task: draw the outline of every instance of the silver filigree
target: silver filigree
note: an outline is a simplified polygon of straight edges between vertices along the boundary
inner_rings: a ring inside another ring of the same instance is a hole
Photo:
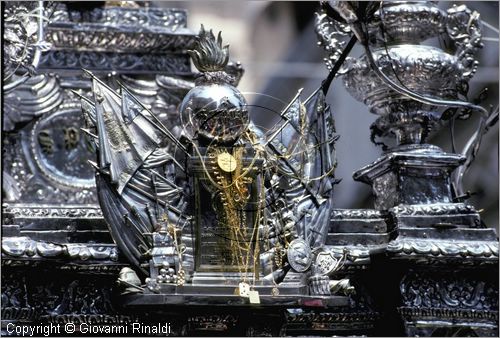
[[[481,22],[479,13],[475,11],[472,11],[464,5],[454,5],[446,12],[448,13],[446,25],[446,30],[448,34],[454,42],[457,49],[455,54],[457,58],[461,63],[464,69],[462,76],[466,79],[471,79],[477,70],[479,62],[475,59],[474,55],[479,49],[483,47],[482,40]]]
[[[379,219],[384,218],[382,214],[379,210],[367,209],[334,209],[332,213],[332,219],[353,219],[351,218],[357,219],[357,218],[365,220],[370,219]]]
[[[441,275],[436,276],[425,273],[412,272],[405,276],[400,284],[403,306],[411,306],[419,308],[444,308],[453,309],[457,308],[464,309],[484,310],[495,311],[498,307],[498,288],[492,283],[479,280],[472,276],[458,276],[454,274],[449,274],[445,276]]]
[[[48,20],[43,1],[21,2],[13,2],[6,3],[3,15],[4,21],[4,48],[3,67],[4,83],[3,88],[6,92],[10,91],[28,79],[30,75],[34,74],[42,52],[50,49],[51,45],[44,40],[44,28]]]
[[[447,215],[472,214],[477,214],[476,210],[473,206],[469,204],[459,203],[447,204],[449,203],[440,203],[438,204],[431,204],[409,205],[399,205],[394,207],[390,209],[394,214],[411,216],[426,215],[430,216]]]
[[[481,46],[481,34],[479,16],[476,12],[472,12],[464,6],[454,7],[445,13],[434,2],[383,2],[375,9],[372,17],[367,16],[367,40],[364,32],[360,32],[355,19],[348,20],[356,11],[355,5],[335,2],[332,6],[348,22],[350,27],[362,43],[367,43],[371,48],[375,65],[392,81],[421,96],[451,100],[456,99],[463,94],[464,83],[472,77],[478,65],[474,55]],[[353,97],[367,104],[371,112],[381,116],[372,126],[374,136],[396,136],[398,144],[415,144],[424,143],[430,131],[438,125],[442,111],[439,107],[419,102],[390,88],[371,68],[372,62],[366,56],[356,59],[350,59],[345,66],[344,84]],[[446,32],[456,44],[456,53],[451,55],[441,49],[420,44],[427,39]],[[323,41],[329,41],[325,22],[334,20],[322,14],[316,25],[322,45],[329,45]],[[332,38],[332,48],[328,51],[331,56],[338,54],[338,47]]]
[[[340,23],[329,18],[325,11],[322,11],[315,13],[315,30],[318,37],[318,45],[322,47],[330,55],[323,59],[326,65],[328,70],[331,70],[340,57],[342,51],[346,44],[345,37],[349,36],[351,32],[349,25]],[[340,73],[345,72],[345,69],[340,71]]]
[[[187,32],[180,34],[164,34],[132,32],[114,31],[98,31],[84,32],[80,30],[61,30],[53,27],[48,31],[47,40],[51,42],[55,48],[60,49],[77,47],[82,51],[98,51],[103,52],[113,50],[126,53],[139,53],[149,51],[157,53],[171,53],[177,51],[193,44],[194,42],[194,34]]]
[[[455,241],[441,241],[433,239],[399,238],[388,244],[387,249],[388,253],[400,256],[429,256],[454,257],[461,258],[490,260],[494,262],[498,261],[498,242],[492,241]]]
[[[3,131],[20,131],[7,134],[2,141],[7,145],[5,153],[4,174],[7,178],[4,191],[9,201],[71,203],[97,203],[93,169],[88,163],[88,149],[93,147],[92,141],[88,142],[80,129],[83,125],[78,97],[70,91],[75,89],[78,94],[89,97],[91,82],[81,76],[81,68],[87,68],[108,75],[108,84],[116,88],[120,80],[131,86],[131,91],[152,105],[159,90],[154,77],[158,74],[172,75],[181,73],[189,82],[193,80],[186,50],[194,41],[195,34],[186,28],[186,12],[182,10],[153,8],[125,8],[115,7],[95,8],[89,11],[68,10],[73,6],[58,2],[50,4],[50,12],[55,9],[50,21],[40,15],[43,25],[43,35],[50,44],[50,50],[44,49],[37,58],[37,76],[33,76],[10,92],[4,92]],[[38,2],[26,3],[9,2],[5,7],[23,14],[32,6],[38,6]],[[23,18],[37,22],[37,10]],[[15,13],[9,10],[5,16]],[[164,110],[161,114],[168,115]]]
[[[74,218],[91,218],[102,219],[102,211],[96,204],[95,206],[89,205],[75,205],[67,204],[63,206],[59,206],[38,204],[20,204],[18,203],[14,204],[4,203],[2,206],[3,212],[10,215],[15,218],[65,218],[69,217]]]
[[[2,240],[2,252],[5,256],[4,259],[14,258],[18,259],[22,258],[29,259],[52,258],[59,258],[63,257],[80,261],[96,260],[103,261],[101,260],[118,261],[118,252],[116,246],[113,244],[108,245],[104,244],[74,244],[76,243],[60,244],[33,240],[28,237],[4,237]]]
[[[403,2],[383,2],[381,6],[374,13],[373,18],[368,24],[368,32],[371,42],[379,46],[391,44],[397,40],[400,44],[409,43],[423,42],[428,38],[436,36],[444,32],[446,21],[446,12],[442,10],[434,3],[430,1],[407,1]]]
[[[103,28],[107,25],[111,25],[123,28],[127,28],[132,31],[147,32],[171,32],[186,27],[187,23],[187,14],[185,10],[181,9],[148,7],[148,8],[139,7],[133,8],[129,7],[107,6],[103,8],[95,8],[88,12],[85,18],[85,22],[89,24],[93,24],[95,28]],[[79,23],[83,21],[81,13],[75,10],[69,10],[65,3],[57,3],[56,8],[52,17],[53,21],[63,24],[70,24]]]
[[[61,68],[79,70],[83,68],[91,70],[99,70],[103,69],[120,72],[155,72],[168,73],[186,73],[190,71],[188,57],[185,55],[179,55],[167,54],[163,55],[157,54],[125,54],[121,55],[117,54],[110,55],[104,52],[90,52],[68,51],[60,50],[62,51],[51,51],[43,54],[40,61],[40,69],[44,70]]]

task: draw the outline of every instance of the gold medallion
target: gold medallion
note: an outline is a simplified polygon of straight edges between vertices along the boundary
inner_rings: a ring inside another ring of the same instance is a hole
[[[222,152],[224,153],[219,154],[217,158],[217,162],[219,167],[224,171],[229,173],[235,171],[237,166],[237,164],[236,160],[232,155],[227,152]]]

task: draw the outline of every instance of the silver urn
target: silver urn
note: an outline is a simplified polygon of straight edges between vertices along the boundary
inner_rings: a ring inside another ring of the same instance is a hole
[[[345,36],[354,34],[366,52],[359,58],[347,58],[339,72],[347,89],[354,98],[366,104],[371,112],[380,116],[372,125],[372,141],[376,138],[395,137],[397,145],[389,149],[382,143],[386,152],[374,162],[356,171],[352,178],[372,185],[376,209],[388,209],[401,204],[409,205],[443,203],[452,203],[463,194],[462,180],[463,174],[473,157],[466,151],[462,154],[450,154],[433,145],[427,144],[427,137],[443,120],[444,112],[451,107],[456,108],[479,107],[465,102],[469,81],[477,70],[478,63],[474,55],[482,46],[479,14],[462,5],[443,10],[433,2],[398,1],[386,2],[371,2],[331,1],[317,14],[316,27],[320,45],[330,54],[325,60],[330,70],[341,58],[340,52],[346,48]],[[444,41],[451,48],[443,49]],[[453,184],[449,184],[454,171]]]
[[[474,54],[481,46],[481,24],[478,13],[470,11],[465,5],[454,6],[446,11],[439,9],[435,2],[394,1],[380,3],[363,27],[375,62],[379,69],[394,82],[422,96],[448,100],[454,100],[466,94],[468,81],[475,73],[478,63],[474,58]],[[352,96],[369,107],[370,112],[380,116],[372,127],[372,132],[379,136],[395,136],[399,145],[425,143],[429,131],[439,123],[444,108],[419,102],[395,91],[385,84],[372,69],[366,54],[359,58],[347,58],[343,71],[344,85]],[[332,44],[342,45],[339,39],[332,39],[332,33],[339,35],[354,27],[348,15],[344,15],[348,25],[332,21],[327,22],[328,16],[319,14],[317,24],[320,40],[325,48],[336,49]],[[435,46],[440,39],[453,41],[454,54]],[[341,14],[349,10],[347,2],[329,2],[331,7]]]

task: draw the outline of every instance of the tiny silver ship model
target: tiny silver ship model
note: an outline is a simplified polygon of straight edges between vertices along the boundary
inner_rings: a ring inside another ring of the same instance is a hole
[[[2,308],[2,335],[21,335],[38,325],[60,336],[76,332],[82,335],[112,334],[133,335],[235,335],[258,336],[313,335],[424,336],[498,336],[498,239],[495,229],[485,226],[462,181],[479,151],[482,136],[498,122],[498,108],[490,111],[467,100],[468,82],[478,70],[477,52],[483,47],[480,15],[461,4],[445,10],[432,1],[357,2],[333,1],[318,3],[315,25],[319,45],[327,52],[325,79],[311,94],[289,87],[291,100],[283,105],[275,125],[267,130],[252,122],[252,106],[236,87],[243,73],[242,66],[229,60],[229,46],[202,25],[198,35],[187,29],[185,10],[163,9],[122,2],[81,9],[69,2],[50,4],[39,2],[2,4],[6,20],[4,39],[3,127]],[[371,185],[375,205],[368,209],[335,209],[336,132],[333,112],[325,97],[333,80],[341,77],[346,90],[379,117],[371,126],[371,140],[384,149],[380,158],[353,173],[353,179]],[[478,127],[461,152],[448,152],[428,142],[444,123],[477,115]],[[454,48],[445,50],[425,43],[439,37],[451,42]],[[348,56],[357,43],[365,53],[358,57]],[[191,72],[191,60],[198,72]]]

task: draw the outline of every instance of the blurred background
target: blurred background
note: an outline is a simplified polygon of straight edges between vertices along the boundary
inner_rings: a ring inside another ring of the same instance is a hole
[[[290,100],[299,88],[303,88],[306,96],[319,86],[328,73],[322,60],[326,55],[318,45],[314,27],[314,13],[319,7],[319,2],[209,1],[153,1],[150,6],[183,8],[188,10],[188,27],[197,33],[201,23],[217,32],[222,31],[224,43],[230,45],[231,60],[242,62],[245,72],[238,88],[245,94],[250,104],[262,105],[279,111],[283,106],[282,102],[257,93],[263,93],[284,101]],[[339,208],[369,208],[373,206],[370,186],[352,180],[352,173],[378,158],[383,150],[371,143],[369,126],[377,117],[369,113],[365,105],[353,99],[343,87],[341,79],[337,78],[331,87],[327,99],[332,107],[336,121],[337,133],[341,135],[336,146],[338,165],[335,176],[343,181],[336,186],[335,205]],[[498,228],[498,164],[499,144],[498,124],[484,136],[479,154],[467,174],[465,188],[476,195],[469,200],[481,213],[483,220],[488,226]],[[484,88],[488,88],[489,94],[487,99],[480,104],[486,107],[498,105],[499,57],[498,32],[483,25],[484,48],[478,54],[480,67],[470,84],[470,99],[476,97]],[[499,26],[499,3],[491,1],[464,2],[470,9],[479,11],[483,21],[494,28]],[[457,121],[455,128],[457,150],[461,150],[476,128],[477,122],[473,117],[465,121]],[[450,129],[446,127],[436,133],[430,141],[447,151],[451,151]],[[253,118],[257,125],[268,127],[273,125],[274,114],[260,110],[253,113]],[[441,1],[439,5],[443,10],[462,2]],[[362,55],[359,46],[352,51],[353,56]]]

